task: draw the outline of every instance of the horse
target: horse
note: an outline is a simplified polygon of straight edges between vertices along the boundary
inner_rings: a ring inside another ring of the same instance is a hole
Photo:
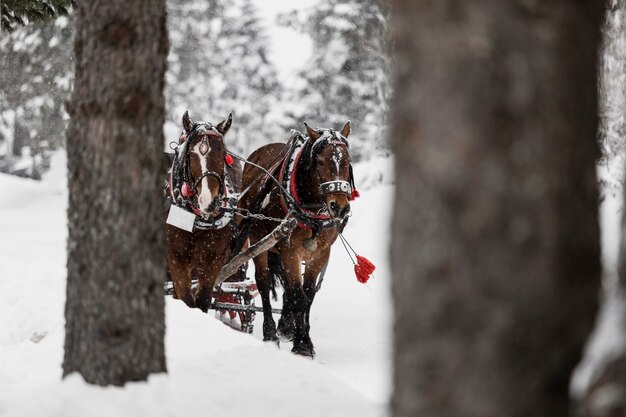
[[[232,114],[216,125],[204,122],[193,122],[186,111],[182,119],[183,131],[177,147],[168,182],[167,193],[171,203],[169,215],[165,227],[166,232],[168,269],[172,280],[176,298],[180,299],[190,307],[200,308],[205,313],[210,306],[212,293],[218,274],[230,255],[231,242],[237,227],[233,217],[233,210],[236,206],[235,194],[240,191],[242,170],[240,164],[234,161],[227,152],[224,138],[232,124]],[[192,281],[195,277],[198,282],[196,293],[192,293]],[[180,220],[181,213],[186,222]]]
[[[315,352],[310,335],[310,311],[316,292],[316,281],[329,259],[331,247],[346,224],[349,215],[354,186],[348,140],[351,129],[349,120],[339,132],[329,129],[313,129],[305,123],[306,137],[297,132],[288,143],[272,143],[255,150],[249,157],[243,171],[242,194],[238,206],[253,213],[262,214],[272,219],[248,219],[241,223],[240,234],[248,238],[251,245],[275,228],[278,219],[293,215],[299,224],[289,238],[279,241],[274,248],[254,258],[255,276],[263,307],[263,340],[278,343],[282,340],[293,342],[292,352],[314,358]],[[275,278],[281,279],[284,290],[282,313],[277,327],[272,315],[270,291],[274,291]],[[304,274],[300,271],[304,263]]]

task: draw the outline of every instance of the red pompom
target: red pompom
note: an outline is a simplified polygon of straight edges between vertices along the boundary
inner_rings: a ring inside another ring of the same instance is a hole
[[[190,197],[194,195],[194,191],[193,190],[187,182],[184,182],[181,188],[181,194],[186,198]]]
[[[356,254],[357,262],[360,266],[361,265],[362,269],[367,273],[371,275],[375,270],[376,268],[374,264],[366,258],[362,256]]]
[[[366,273],[363,269],[361,265],[355,263],[354,268],[355,274],[359,282],[365,284],[369,280],[370,276],[370,274]]]
[[[350,199],[352,201],[361,196],[358,190],[357,189],[353,189],[351,194]]]
[[[356,255],[357,260],[357,264],[354,265],[355,274],[358,281],[362,283],[366,283],[369,279],[376,268],[374,264],[364,257],[359,255]]]
[[[229,154],[227,154],[225,158],[225,163],[229,166],[231,166],[232,165],[234,161],[232,156]]]

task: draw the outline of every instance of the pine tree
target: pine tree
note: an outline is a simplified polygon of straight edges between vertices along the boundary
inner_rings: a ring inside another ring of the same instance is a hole
[[[602,52],[600,56],[599,71],[599,91],[600,95],[599,110],[600,117],[599,136],[602,152],[602,158],[600,164],[609,167],[609,175],[604,178],[604,188],[610,192],[614,192],[621,188],[624,177],[624,155],[626,151],[626,113],[626,45],[624,38],[626,31],[626,8],[624,0],[609,0],[608,4],[607,13],[603,30]]]
[[[301,85],[289,99],[295,105],[291,115],[293,124],[305,119],[324,126],[339,125],[349,118],[353,121],[354,130],[351,138],[353,159],[370,158],[374,154],[388,154],[387,146],[384,140],[387,121],[387,103],[390,93],[388,83],[388,36],[383,8],[379,0],[328,0],[320,2],[311,12],[298,17],[292,14],[281,20],[291,24],[311,35],[314,49],[312,58],[304,64],[296,84]]]
[[[168,66],[166,91],[167,109],[167,119],[178,127],[183,112],[188,110],[197,118],[209,120],[214,114],[211,109],[215,101],[216,92],[212,86],[212,81],[218,69],[221,58],[216,48],[220,25],[224,8],[219,0],[168,0],[168,23],[171,47],[168,57]]]
[[[256,10],[250,0],[227,1],[223,0],[198,0],[192,1],[170,0],[168,4],[172,49],[168,60],[169,64],[167,96],[168,106],[168,120],[177,125],[182,113],[188,109],[200,119],[216,120],[233,111],[235,121],[228,137],[230,149],[240,152],[248,152],[265,141],[276,140],[277,135],[284,134],[278,123],[274,123],[270,111],[277,107],[276,102],[281,93],[275,70],[267,58],[267,40]]]
[[[28,153],[32,166],[29,174],[36,178],[45,168],[50,151],[59,148],[64,142],[66,119],[64,103],[69,96],[73,79],[73,57],[72,53],[73,33],[73,23],[69,17],[61,17],[52,22],[37,23],[20,28],[0,40],[0,52],[3,56],[0,66],[0,124],[4,125],[2,130],[13,132],[6,135],[5,140],[12,138],[9,149],[18,162],[24,147],[28,147]],[[6,165],[5,170],[12,171],[12,165]]]
[[[3,0],[0,3],[0,32],[3,30],[12,31],[16,24],[23,25],[32,22],[41,22],[57,16],[67,16],[70,12],[71,6],[75,5],[75,0]]]
[[[220,40],[219,47],[224,60],[219,72],[223,87],[215,104],[220,113],[226,114],[232,109],[236,122],[236,128],[229,135],[229,140],[235,149],[248,153],[258,146],[285,138],[285,132],[277,120],[282,113],[276,114],[279,104],[277,100],[281,94],[281,86],[275,69],[267,57],[267,48],[268,40],[260,21],[258,13],[251,0],[238,0],[230,2],[224,20],[224,36]]]

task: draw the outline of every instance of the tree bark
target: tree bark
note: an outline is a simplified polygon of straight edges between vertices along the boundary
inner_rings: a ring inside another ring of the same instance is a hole
[[[394,390],[391,407],[395,416],[498,417],[513,416],[558,417],[568,415],[568,386],[571,373],[578,361],[597,309],[600,271],[599,254],[598,199],[594,162],[599,155],[597,141],[596,60],[603,3],[594,1],[509,1],[393,0],[391,9],[396,51],[396,79],[391,138],[396,157],[397,185],[391,247],[395,315]]]
[[[100,2],[86,0],[77,3],[77,26],[75,44],[76,66],[75,90],[68,110],[71,116],[67,135],[69,182],[69,225],[65,355],[63,365],[64,375],[78,371],[88,383],[103,385],[121,385],[129,381],[145,380],[150,373],[166,372],[164,349],[164,320],[165,242],[163,229],[161,160],[163,149],[164,99],[163,94],[165,65],[168,46],[164,0],[141,0],[130,2],[119,0]]]

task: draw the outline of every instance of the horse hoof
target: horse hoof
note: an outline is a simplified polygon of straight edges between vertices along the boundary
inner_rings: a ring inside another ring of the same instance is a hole
[[[286,342],[292,342],[294,339],[294,329],[293,325],[288,324],[284,324],[287,322],[281,319],[279,322],[277,330],[278,337],[283,341]]]
[[[208,313],[209,307],[209,305],[205,305],[201,303],[197,304],[196,303],[196,308],[200,309],[203,313]]]
[[[272,342],[276,344],[278,348],[279,346],[280,348],[280,339],[276,336],[272,336],[274,337],[264,337],[263,340],[265,342]]]
[[[313,359],[315,355],[315,350],[311,347],[302,346],[296,347],[295,345],[292,349],[292,353],[303,356]]]
[[[289,332],[284,332],[280,329],[279,328],[277,333],[279,339],[284,342],[292,342],[294,338],[294,336],[293,331]]]

